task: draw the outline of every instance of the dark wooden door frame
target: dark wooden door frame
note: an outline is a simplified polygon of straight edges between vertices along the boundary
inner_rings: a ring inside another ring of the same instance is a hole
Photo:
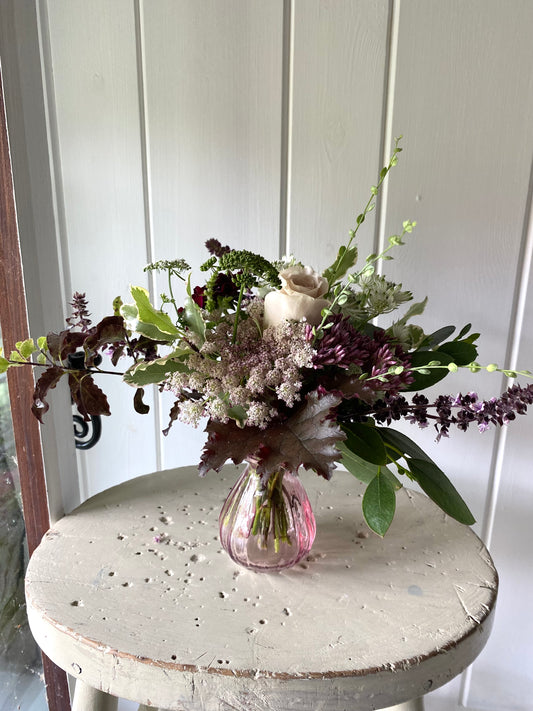
[[[8,354],[14,347],[15,342],[29,337],[29,332],[15,201],[4,100],[4,93],[0,66],[0,322],[5,350]],[[25,523],[30,556],[50,526],[39,425],[30,410],[33,387],[33,375],[30,368],[21,367],[8,370],[8,382]],[[49,711],[71,711],[66,673],[43,655],[43,665]]]

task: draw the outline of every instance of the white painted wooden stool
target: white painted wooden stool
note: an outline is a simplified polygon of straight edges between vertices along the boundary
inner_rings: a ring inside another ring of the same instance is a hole
[[[288,711],[365,711],[401,704],[403,709],[422,709],[421,695],[453,678],[475,659],[489,636],[497,590],[497,575],[486,548],[471,530],[448,518],[425,497],[406,490],[399,492],[396,518],[384,540],[368,532],[361,515],[361,485],[349,474],[338,470],[329,484],[311,472],[301,473],[317,518],[317,538],[309,559],[286,572],[262,575],[239,568],[219,547],[217,519],[224,498],[237,476],[237,468],[228,465],[220,475],[213,473],[201,480],[193,467],[157,473],[126,482],[92,498],[49,531],[32,557],[26,576],[28,614],[33,634],[46,655],[77,679],[74,711],[107,711],[115,708],[115,695],[139,702],[142,709],[155,707],[177,711],[270,710]]]

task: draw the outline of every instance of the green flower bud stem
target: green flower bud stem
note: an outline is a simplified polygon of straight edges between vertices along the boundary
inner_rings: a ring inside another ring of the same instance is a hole
[[[387,165],[380,172],[379,179],[376,185],[371,187],[371,194],[362,212],[356,217],[356,225],[354,229],[350,231],[350,237],[346,249],[349,249],[354,240],[361,225],[365,221],[366,215],[374,209],[375,205],[375,200],[384,181],[391,168],[397,164],[398,158],[398,154],[403,150],[399,145],[402,135],[395,139],[395,147]],[[339,254],[331,270],[336,273],[343,255]]]
[[[232,337],[232,346],[236,343],[237,336],[238,326],[241,310],[241,305],[245,287],[244,281],[243,283],[241,283],[236,309],[234,325]]]
[[[370,265],[384,257],[390,250],[399,245],[403,244],[402,239],[406,234],[412,232],[413,227],[416,226],[416,222],[404,221],[402,232],[395,240],[391,240],[388,246],[381,253],[370,255],[367,259],[365,265],[359,271],[352,275],[349,275],[347,283],[338,291],[328,309],[324,309],[325,313],[323,313],[321,323],[313,329],[315,340],[322,337],[318,334],[323,334],[325,322],[336,306],[342,304],[353,283],[357,283],[362,276],[368,272]]]

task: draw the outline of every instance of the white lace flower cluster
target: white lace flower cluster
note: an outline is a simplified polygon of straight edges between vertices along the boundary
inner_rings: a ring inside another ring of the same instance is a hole
[[[302,383],[302,369],[312,368],[313,349],[305,334],[305,322],[285,321],[261,331],[260,318],[262,311],[262,300],[252,297],[246,307],[247,318],[240,320],[235,344],[232,338],[234,323],[233,318],[227,317],[206,333],[206,340],[198,352],[190,355],[187,362],[188,372],[173,375],[168,387],[179,396],[185,392],[189,396],[180,403],[178,420],[197,426],[202,417],[209,417],[223,423],[240,416],[247,426],[266,427],[271,420],[277,416],[280,404],[290,408],[299,400]]]

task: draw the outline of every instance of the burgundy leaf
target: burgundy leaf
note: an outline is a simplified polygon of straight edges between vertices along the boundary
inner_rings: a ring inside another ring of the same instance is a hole
[[[173,422],[178,419],[180,401],[176,400],[173,405],[170,411],[169,415],[170,417],[168,426],[163,431],[163,435],[167,436],[172,426]]]
[[[93,380],[92,376],[82,371],[71,371],[69,374],[69,382],[72,398],[83,418],[88,421],[91,415],[111,415],[108,401],[106,396]]]
[[[257,471],[262,475],[280,466],[296,469],[300,466],[314,470],[326,479],[330,479],[337,460],[340,456],[335,444],[346,438],[334,419],[330,418],[331,410],[340,404],[342,398],[331,393],[321,396],[314,392],[307,395],[307,402],[294,414],[288,420],[273,424],[262,430],[256,427],[239,428],[233,421],[224,424],[211,420],[205,429],[209,433],[199,468],[202,477],[211,469],[218,471],[229,458],[236,464],[253,457],[257,462]]]
[[[42,416],[48,411],[50,406],[46,399],[46,395],[50,389],[55,388],[65,371],[61,368],[57,366],[49,366],[40,376],[36,383],[33,395],[33,403],[31,409],[35,417],[43,424]]]
[[[143,388],[137,388],[134,397],[134,408],[137,413],[142,414],[146,414],[150,411],[150,407],[143,402],[144,390]]]
[[[118,362],[125,352],[125,344],[117,343],[112,345],[111,350],[112,351],[111,360],[113,366],[117,366]]]
[[[82,347],[87,337],[86,333],[66,330],[57,334],[52,332],[47,334],[47,345],[53,360],[61,362],[65,361],[68,355],[75,352],[78,348]]]
[[[109,316],[104,318],[91,330],[90,335],[86,337],[84,347],[87,352],[93,354],[86,357],[86,365],[93,365],[96,351],[110,345],[126,340],[126,332],[124,326],[124,319],[120,316]]]

